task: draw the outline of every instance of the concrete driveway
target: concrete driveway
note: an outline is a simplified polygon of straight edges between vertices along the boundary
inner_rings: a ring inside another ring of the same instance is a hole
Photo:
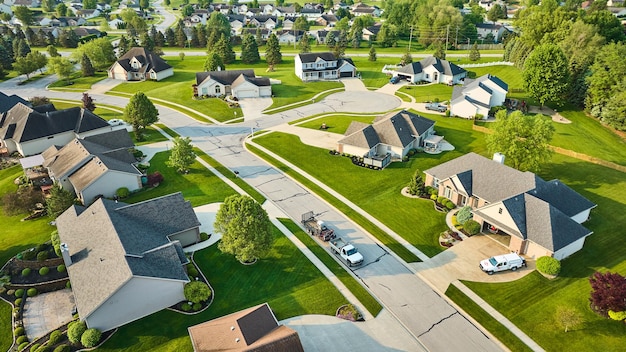
[[[341,134],[301,127],[296,126],[285,123],[285,124],[278,125],[271,128],[268,130],[287,133],[299,136],[302,143],[320,148],[331,150],[337,149],[338,141],[346,136]]]
[[[245,99],[238,100],[244,116],[244,121],[247,121],[259,118],[265,116],[262,112],[273,104],[272,98],[245,98]]]
[[[501,272],[490,275],[482,271],[479,267],[479,262],[484,259],[497,255],[509,253],[510,251],[507,247],[493,239],[485,235],[477,235],[466,239],[427,261],[419,263],[410,263],[417,270],[418,274],[441,292],[445,292],[450,283],[458,279],[481,282],[506,282],[516,280],[526,275],[534,270],[534,262],[528,261],[528,267],[520,269],[516,271],[509,271]]]
[[[58,328],[68,323],[73,319],[71,313],[75,304],[73,295],[71,289],[65,289],[47,293],[43,293],[31,298],[27,298],[24,308],[23,320],[26,334],[31,341],[37,338],[45,335],[49,332]]]

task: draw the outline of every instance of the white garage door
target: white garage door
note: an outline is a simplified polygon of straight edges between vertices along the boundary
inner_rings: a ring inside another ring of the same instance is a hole
[[[238,90],[237,93],[237,97],[240,98],[249,98],[258,97],[258,95],[256,91],[254,90]]]

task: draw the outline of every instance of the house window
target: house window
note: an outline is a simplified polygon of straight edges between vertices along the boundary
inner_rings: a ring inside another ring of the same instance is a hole
[[[425,79],[429,79],[429,74],[425,74]]]
[[[206,87],[202,87],[201,91],[202,93],[202,95],[207,95],[208,93],[208,91]]]
[[[215,88],[215,92],[216,94],[220,94],[221,92],[221,88],[220,86],[216,86]]]
[[[472,207],[475,208],[479,207],[478,206],[478,198],[474,198],[473,201]]]
[[[452,189],[448,187],[446,187],[444,191],[444,196],[449,199],[451,198],[452,193]]]
[[[435,178],[433,178],[433,186],[434,188],[438,188],[439,186],[439,179]]]
[[[461,203],[462,205],[466,205],[467,203],[467,197],[463,195],[462,194]]]

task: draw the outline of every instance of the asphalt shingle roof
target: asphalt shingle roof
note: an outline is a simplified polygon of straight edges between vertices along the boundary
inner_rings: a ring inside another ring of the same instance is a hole
[[[22,98],[16,95],[7,95],[1,92],[0,93],[0,113],[5,112],[9,110],[14,106],[19,103],[21,103],[25,105],[30,105],[30,103]]]
[[[333,53],[329,52],[320,52],[316,53],[303,53],[297,54],[297,55],[302,63],[309,63],[314,62],[319,58],[320,58],[325,61],[336,61],[337,59]]]
[[[149,51],[142,47],[133,47],[117,61],[126,71],[131,71],[148,72],[153,69],[156,72],[160,72],[173,67],[167,63],[167,62],[157,55]],[[130,64],[130,61],[135,58],[142,63],[142,67],[138,70],[133,68]]]
[[[466,72],[466,70],[446,60],[442,60],[434,57],[435,56],[431,56],[423,59],[418,62],[413,62],[398,69],[397,72],[410,74],[414,75],[422,72],[426,67],[433,66],[437,71],[446,75],[452,76]]]

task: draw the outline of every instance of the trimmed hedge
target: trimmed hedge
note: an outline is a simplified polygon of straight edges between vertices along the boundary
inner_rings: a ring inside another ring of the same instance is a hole
[[[42,344],[37,343],[35,344],[33,344],[30,349],[30,352],[36,352],[37,350],[41,345]]]
[[[200,236],[201,241],[205,241],[208,240],[209,236],[206,232],[202,232],[201,231]]]
[[[28,337],[24,335],[21,336],[19,336],[16,340],[17,345],[18,343],[18,346],[25,342],[28,342]]]
[[[464,229],[468,234],[473,235],[477,234],[480,231],[481,225],[477,222],[473,220],[467,220],[463,226]]]
[[[21,304],[23,299],[21,298],[17,298],[14,303],[16,307],[19,307]]]
[[[70,346],[64,344],[56,347],[53,352],[70,352]]]
[[[67,335],[70,342],[76,344],[80,342],[83,334],[87,329],[86,325],[84,322],[78,321],[74,321],[68,325]]]
[[[122,187],[118,189],[117,188],[116,195],[121,198],[125,198],[129,196],[130,194],[130,193],[129,189],[125,187]]]
[[[29,342],[24,342],[18,346],[18,350],[21,351],[23,350],[28,346]]]
[[[192,308],[190,304],[186,302],[182,304],[182,307],[181,307],[184,312],[189,312],[191,309]]]
[[[71,287],[71,282],[68,280],[66,284],[66,288],[70,289]]]
[[[19,297],[17,298],[23,297],[24,293],[24,289],[17,289],[15,292],[15,297]]]
[[[64,264],[60,264],[62,265],[57,266],[57,272],[62,273],[66,271],[66,266]]]
[[[184,285],[184,295],[186,300],[194,303],[198,303],[206,301],[210,298],[212,293],[210,288],[206,283],[199,281],[193,281]]]
[[[49,339],[47,344],[50,345],[55,345],[60,342],[64,339],[64,335],[59,330],[55,330],[50,334]]]
[[[48,251],[41,251],[37,253],[37,261],[44,261],[48,259],[49,258]]]
[[[27,296],[29,297],[33,297],[37,295],[38,293],[37,289],[35,288],[31,288],[27,290]]]
[[[48,274],[50,270],[48,267],[43,267],[39,269],[39,275],[44,276]]]
[[[81,340],[81,344],[86,347],[88,348],[95,347],[100,341],[102,334],[99,330],[94,328],[90,328],[85,331],[82,335]]]
[[[544,274],[549,275],[558,275],[561,269],[560,261],[552,257],[546,256],[542,256],[537,259],[536,263],[536,267],[538,271]]]
[[[28,276],[31,272],[31,269],[29,268],[24,268],[21,273],[22,276],[24,277]]]

